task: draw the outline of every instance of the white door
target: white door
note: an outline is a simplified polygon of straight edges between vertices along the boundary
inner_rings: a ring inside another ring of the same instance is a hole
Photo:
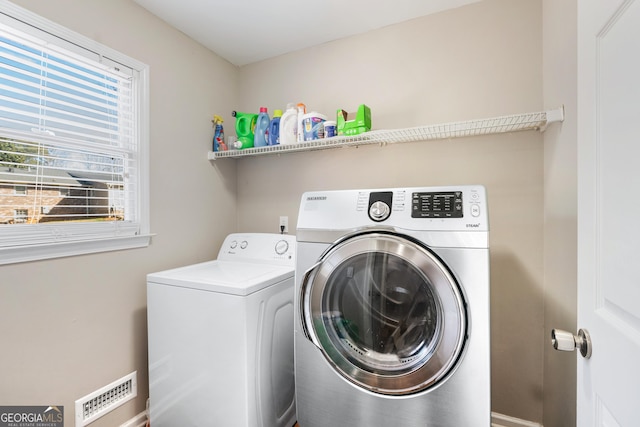
[[[602,426],[613,427],[618,426],[627,427],[640,426],[640,118],[640,0],[578,0],[578,260],[578,327],[590,331],[593,352],[590,359],[578,357],[577,422],[579,427]]]

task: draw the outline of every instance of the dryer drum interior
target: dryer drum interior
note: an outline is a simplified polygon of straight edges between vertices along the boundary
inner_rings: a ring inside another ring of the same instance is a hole
[[[467,328],[467,316],[463,296],[455,279],[440,259],[429,250],[408,237],[385,232],[370,232],[354,235],[336,242],[323,256],[306,278],[301,288],[303,321],[309,337],[320,349],[330,364],[348,380],[373,392],[391,395],[411,394],[431,388],[445,380],[455,367],[463,351]]]

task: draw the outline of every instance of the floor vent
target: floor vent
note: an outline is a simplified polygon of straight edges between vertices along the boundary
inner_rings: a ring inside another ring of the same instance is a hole
[[[87,425],[137,396],[137,371],[130,374],[75,401],[75,427],[81,427]]]

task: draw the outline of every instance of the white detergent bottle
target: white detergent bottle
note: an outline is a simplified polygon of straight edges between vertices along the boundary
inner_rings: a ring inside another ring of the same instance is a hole
[[[289,103],[286,110],[280,119],[279,132],[281,145],[291,144],[295,144],[297,141],[298,113],[294,103]]]

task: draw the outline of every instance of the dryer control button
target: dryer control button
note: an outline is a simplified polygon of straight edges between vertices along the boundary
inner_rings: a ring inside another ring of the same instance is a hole
[[[471,214],[473,217],[477,217],[480,216],[480,206],[477,204],[472,204],[471,207]]]
[[[285,240],[281,240],[277,242],[275,246],[275,250],[278,255],[282,255],[286,253],[289,248],[289,243]]]
[[[248,245],[248,242],[245,240],[240,243],[240,247],[241,249],[245,249]]]
[[[377,221],[382,221],[388,218],[390,214],[390,210],[389,206],[385,203],[381,201],[375,201],[371,206],[369,210],[369,214],[372,220]]]
[[[231,249],[235,249],[236,248],[238,243],[237,244],[237,240],[236,242],[235,240],[231,242],[230,247]]]

